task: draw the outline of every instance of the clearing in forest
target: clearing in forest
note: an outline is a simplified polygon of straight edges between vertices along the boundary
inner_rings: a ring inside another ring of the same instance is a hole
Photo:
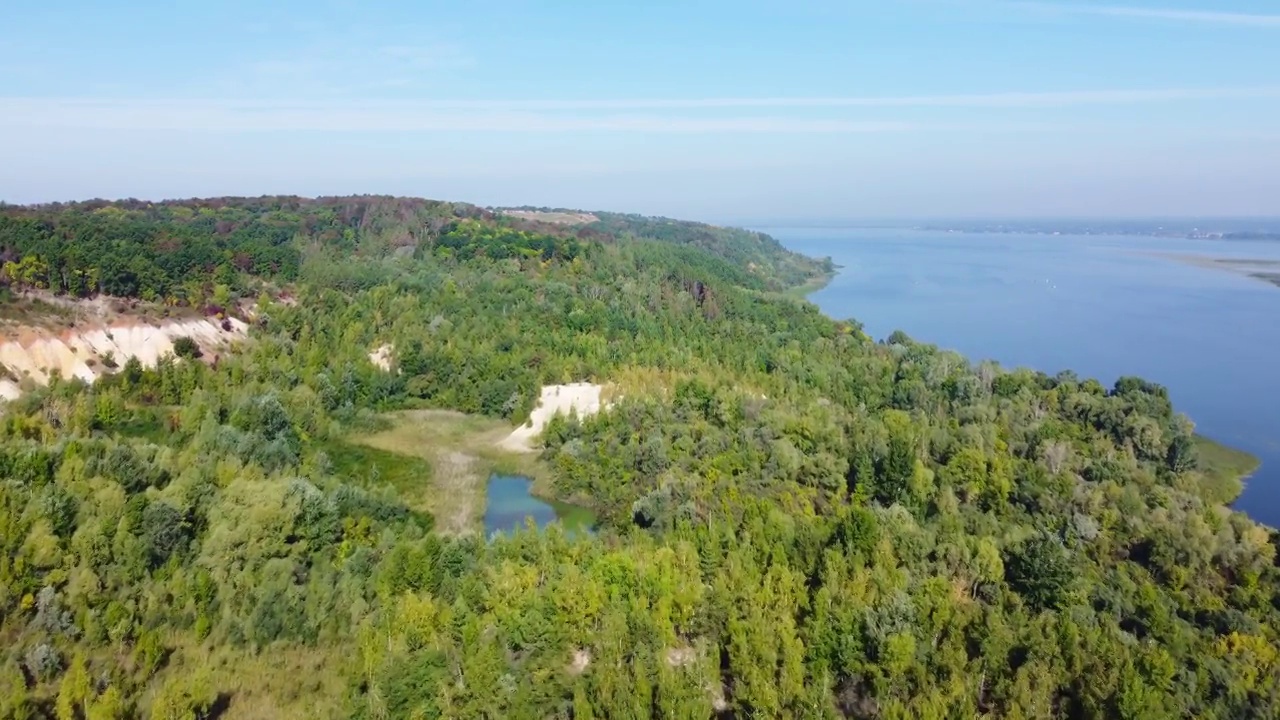
[[[590,224],[598,221],[598,217],[591,213],[564,211],[502,210],[502,213],[509,216],[551,224],[570,225]]]
[[[392,423],[389,429],[347,439],[350,444],[428,461],[431,471],[424,473],[426,481],[411,485],[403,480],[388,478],[408,506],[431,513],[440,533],[456,537],[480,531],[486,504],[486,483],[492,472],[518,474],[534,478],[540,476],[537,456],[515,454],[502,448],[500,443],[510,432],[510,425],[502,421],[450,411],[436,410],[412,410],[391,413],[384,417]]]

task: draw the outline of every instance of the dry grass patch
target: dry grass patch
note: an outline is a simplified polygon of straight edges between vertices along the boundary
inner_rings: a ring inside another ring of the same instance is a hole
[[[503,214],[513,217],[551,224],[572,225],[590,224],[598,221],[598,217],[590,213],[566,211],[562,212],[552,211],[503,210]]]

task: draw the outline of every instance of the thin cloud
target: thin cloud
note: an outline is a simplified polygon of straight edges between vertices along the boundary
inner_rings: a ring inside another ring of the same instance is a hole
[[[981,108],[1020,108],[1126,104],[1204,100],[1280,97],[1280,86],[1273,87],[1075,91],[861,97],[799,97],[749,98],[544,100],[426,101],[429,106],[459,108],[517,108],[530,110],[687,109],[776,108],[856,108],[958,107]]]
[[[337,42],[327,39],[289,52],[267,56],[222,69],[200,86],[209,94],[247,96],[266,98],[278,95],[281,88],[288,88],[292,93],[314,97],[357,96],[362,91],[374,86],[428,88],[439,77],[468,70],[476,65],[475,59],[461,46],[450,42],[404,42],[365,46],[358,42]]]
[[[718,98],[537,99],[435,99],[407,100],[351,98],[339,101],[321,98],[281,99],[255,99],[75,98],[48,98],[0,97],[7,109],[51,106],[88,110],[110,110],[128,107],[152,110],[187,108],[204,110],[315,111],[330,109],[354,109],[376,112],[443,110],[584,111],[659,109],[786,109],[872,107],[939,107],[1000,108],[1132,104],[1207,100],[1280,98],[1280,85],[1243,87],[1138,89],[950,94],[890,96]],[[291,67],[282,64],[277,70],[287,72]]]
[[[1254,27],[1280,27],[1280,15],[1169,8],[1140,7],[1112,5],[1095,5],[1029,1],[1007,3],[1012,6],[1067,14],[1174,21],[1205,24],[1228,25]]]
[[[676,117],[657,115],[613,114],[590,115],[505,111],[445,111],[424,106],[344,103],[340,105],[316,103],[278,104],[159,101],[122,102],[118,101],[19,99],[4,99],[6,113],[0,117],[0,127],[134,130],[237,131],[441,132],[538,133],[610,131],[653,133],[876,133],[924,129],[918,122],[774,117]]]
[[[1279,87],[1091,91],[866,97],[523,100],[349,100],[215,100],[51,98],[0,98],[6,112],[0,116],[0,127],[74,127],[78,128],[235,131],[381,131],[568,132],[607,131],[655,133],[870,133],[979,128],[896,119],[801,116],[798,111],[816,110],[954,107],[1005,110],[1280,97]],[[773,117],[723,111],[767,110],[776,113]],[[1045,126],[1006,124],[1008,130],[1037,130]]]

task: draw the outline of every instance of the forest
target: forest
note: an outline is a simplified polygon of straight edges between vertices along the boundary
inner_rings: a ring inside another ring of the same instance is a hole
[[[230,288],[252,325],[248,341],[214,365],[172,357],[149,369],[132,360],[93,385],[61,380],[6,404],[0,424],[0,718],[122,718],[1223,718],[1276,717],[1280,702],[1280,579],[1275,532],[1230,509],[1249,462],[1199,436],[1158,384],[1126,377],[1109,387],[1066,371],[1052,376],[968,359],[898,332],[881,340],[782,291],[826,276],[830,263],[793,255],[765,235],[603,212],[590,226],[551,226],[461,204],[388,197],[131,201],[0,208],[5,283],[22,292],[131,294],[148,302],[199,303],[214,283]],[[543,385],[579,381],[607,383],[614,399],[606,413],[553,420],[537,460],[551,494],[595,509],[600,526],[572,538],[556,526],[494,536],[449,532],[403,489],[410,482],[427,488],[448,470],[411,457],[351,451],[351,438],[398,421],[402,409],[438,409],[523,423]],[[368,358],[378,346],[394,347],[390,372]]]

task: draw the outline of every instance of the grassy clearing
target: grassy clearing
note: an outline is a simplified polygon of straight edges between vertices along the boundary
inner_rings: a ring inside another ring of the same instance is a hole
[[[1197,435],[1195,441],[1206,495],[1209,499],[1226,504],[1234,501],[1243,492],[1243,481],[1260,467],[1260,460],[1249,453],[1226,446],[1205,437]]]
[[[399,454],[361,444],[339,441],[325,443],[323,449],[332,464],[335,473],[366,487],[390,485],[411,509],[427,510],[425,503],[429,493],[432,468],[426,460],[413,455]]]
[[[589,213],[548,211],[537,211],[507,210],[502,214],[514,217],[552,224],[577,225],[592,223],[598,221],[598,217]]]
[[[798,300],[807,300],[809,295],[822,289],[829,284],[836,274],[835,272],[811,279],[800,285],[789,288],[783,292],[784,295]]]
[[[132,416],[128,421],[116,426],[115,430],[125,436],[139,438],[158,445],[163,445],[169,440],[170,434],[166,422],[167,415],[177,409],[166,407],[148,407],[140,406],[132,409]]]
[[[0,291],[0,324],[8,324],[22,326],[59,328],[73,325],[78,318],[74,310],[61,305],[48,302],[41,298],[16,295],[6,289]]]
[[[430,465],[426,483],[407,469],[400,470],[404,486],[383,473],[381,481],[393,484],[411,506],[432,513],[439,532],[450,535],[466,535],[480,530],[485,506],[485,485],[490,473],[521,474],[535,479],[546,476],[536,454],[504,451],[497,444],[513,430],[506,422],[448,411],[430,410],[409,410],[386,415],[391,427],[377,432],[353,436],[344,445],[355,450],[370,449],[379,453],[377,462],[393,465],[414,457]],[[353,467],[362,467],[361,457],[353,453],[346,456]]]

